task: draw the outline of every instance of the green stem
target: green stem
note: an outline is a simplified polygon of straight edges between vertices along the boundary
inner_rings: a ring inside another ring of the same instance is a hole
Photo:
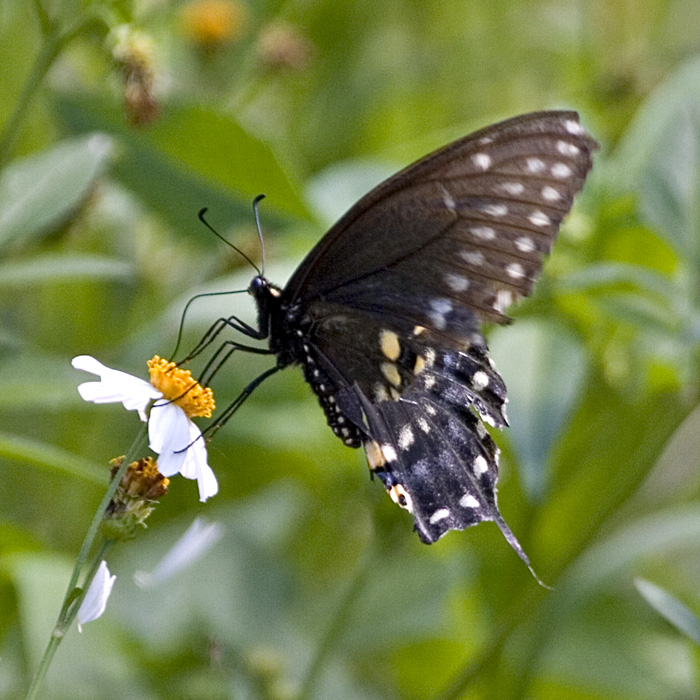
[[[86,27],[91,18],[83,18],[65,32],[60,33],[48,23],[42,7],[37,2],[37,7],[41,9],[39,13],[40,21],[45,32],[43,44],[33,64],[16,105],[0,136],[0,170],[5,166],[11,155],[20,127],[28,112],[29,107],[44,78],[63,48]]]
[[[116,474],[112,479],[98,507],[86,534],[68,584],[57,620],[39,666],[35,674],[25,700],[34,700],[45,677],[58,646],[74,620],[86,591],[107,551],[112,545],[114,541],[110,539],[103,540],[96,553],[81,590],[77,588],[78,579],[96,539],[107,508],[129,465],[143,449],[146,439],[147,425],[143,425]]]

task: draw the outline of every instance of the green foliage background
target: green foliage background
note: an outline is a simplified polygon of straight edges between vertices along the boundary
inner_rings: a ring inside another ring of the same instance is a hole
[[[432,699],[655,700],[699,697],[700,411],[698,404],[700,309],[700,7],[696,0],[444,0],[313,0],[229,0],[203,29],[206,3],[159,0],[0,0],[0,641],[0,699],[22,698],[49,636],[79,545],[107,482],[107,460],[128,450],[139,421],[120,407],[84,405],[75,389],[86,377],[69,367],[72,356],[88,353],[113,366],[145,377],[147,358],[172,352],[184,303],[196,292],[245,288],[253,272],[198,224],[195,213],[206,205],[213,225],[252,256],[260,255],[249,203],[259,191],[269,195],[262,206],[269,277],[280,284],[335,217],[380,178],[452,138],[516,113],[545,108],[575,108],[602,145],[590,182],[575,206],[533,297],[515,308],[516,325],[489,332],[493,354],[509,388],[511,429],[495,437],[503,450],[500,509],[552,591],[541,590],[492,524],[452,534],[428,549],[412,534],[410,520],[368,479],[363,457],[335,440],[298,372],[283,372],[263,385],[209,447],[221,492],[207,504],[198,504],[195,484],[177,478],[141,536],[114,549],[108,561],[118,579],[105,616],[62,643],[41,696],[45,698]],[[225,536],[197,565],[153,591],[135,586],[133,572],[151,569],[197,514],[225,524]],[[233,313],[254,321],[251,299],[242,295],[198,301],[187,318],[185,346],[190,348],[214,319]],[[215,380],[220,408],[267,365],[263,358],[236,355]],[[119,35],[146,47],[140,97],[125,111],[125,58],[118,62]],[[151,96],[159,106],[158,118],[138,129],[129,122],[148,119]]]

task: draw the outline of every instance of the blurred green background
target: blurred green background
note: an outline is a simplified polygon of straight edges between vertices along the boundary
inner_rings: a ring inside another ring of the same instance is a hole
[[[109,365],[146,377],[146,359],[172,353],[183,305],[196,292],[245,288],[254,271],[198,224],[196,211],[207,205],[211,223],[255,259],[260,259],[250,202],[261,191],[269,279],[281,284],[330,223],[377,180],[453,138],[519,112],[572,107],[602,144],[589,184],[568,219],[534,296],[513,309],[516,325],[488,333],[495,360],[509,387],[511,429],[495,437],[502,449],[500,508],[551,591],[540,589],[492,523],[453,534],[426,548],[411,531],[411,519],[368,480],[364,457],[336,440],[298,370],[279,374],[262,386],[209,447],[221,490],[208,504],[198,503],[195,483],[177,478],[141,536],[114,549],[108,561],[118,580],[105,617],[68,637],[59,650],[42,693],[43,698],[395,699],[683,700],[700,697],[700,470],[700,32],[698,0],[402,0],[304,1],[224,0],[0,0],[0,699],[22,698],[54,623],[73,560],[106,484],[108,460],[128,450],[139,424],[120,407],[84,405],[75,388],[86,376],[70,368],[71,357],[88,352]],[[225,536],[197,565],[152,591],[133,583],[135,571],[150,570],[197,515],[225,525]],[[234,313],[253,322],[253,301],[241,295],[198,300],[187,317],[185,347],[190,347],[215,318]],[[223,408],[269,361],[237,354],[216,379],[217,403]]]

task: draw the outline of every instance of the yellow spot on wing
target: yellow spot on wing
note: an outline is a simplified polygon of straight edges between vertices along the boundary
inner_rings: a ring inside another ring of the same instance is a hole
[[[389,359],[393,361],[398,360],[400,353],[400,346],[399,339],[396,333],[388,330],[382,330],[380,334],[380,345],[382,353]]]
[[[386,362],[381,364],[381,369],[382,373],[387,380],[392,384],[397,387],[401,387],[401,377],[397,367],[393,362]]]

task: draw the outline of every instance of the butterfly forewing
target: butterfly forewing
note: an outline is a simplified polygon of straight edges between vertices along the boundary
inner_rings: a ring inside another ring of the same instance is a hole
[[[393,500],[411,512],[421,540],[431,543],[451,529],[462,529],[484,520],[494,520],[523,560],[528,559],[501,517],[496,502],[499,451],[481,420],[499,428],[506,425],[504,383],[491,361],[479,325],[484,321],[507,322],[506,309],[518,298],[529,294],[560,227],[591,167],[595,141],[582,130],[575,112],[540,112],[508,120],[461,139],[415,163],[377,187],[350,209],[301,263],[270,314],[271,348],[278,353],[278,365],[300,362],[334,432],[349,446],[364,446],[372,472],[380,478]]]

